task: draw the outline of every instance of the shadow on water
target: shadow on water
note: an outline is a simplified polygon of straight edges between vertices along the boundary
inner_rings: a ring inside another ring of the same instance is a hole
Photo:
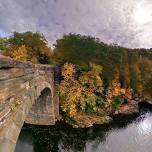
[[[151,147],[152,135],[152,105],[145,102],[139,103],[139,108],[140,114],[124,115],[118,115],[113,117],[113,121],[108,124],[100,125],[96,125],[92,127],[83,129],[81,128],[75,129],[63,122],[59,122],[54,126],[37,126],[24,124],[18,140],[16,148],[16,152],[93,152],[91,151],[98,152],[143,152],[143,151],[147,152],[151,152],[152,146]]]
[[[113,118],[115,120],[108,124],[100,125],[96,125],[92,127],[83,129],[82,128],[76,129],[73,128],[67,124],[63,123],[64,122],[59,122],[54,126],[36,126],[24,124],[24,125],[20,134],[16,149],[16,152],[22,152],[20,151],[29,152],[47,152],[70,151],[77,152],[81,151],[85,151],[86,147],[86,143],[90,141],[95,141],[94,145],[99,144],[99,142],[103,142],[105,141],[109,131],[115,129],[113,128],[119,129],[119,128],[123,129],[124,128],[134,120],[138,115],[136,114],[134,115],[124,115],[126,116],[121,115]],[[29,145],[27,146],[26,144],[28,141]],[[30,146],[33,145],[33,147]]]
[[[138,103],[139,111],[141,113],[145,113],[151,111],[152,113],[152,104],[149,103],[145,101]]]

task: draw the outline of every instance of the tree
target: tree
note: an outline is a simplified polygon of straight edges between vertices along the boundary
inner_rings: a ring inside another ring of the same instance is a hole
[[[33,33],[29,31],[29,32],[20,33],[16,32],[14,32],[13,36],[10,37],[7,42],[8,49],[6,50],[8,51],[15,48],[18,48],[24,45],[26,47],[28,55],[28,60],[29,60],[33,62],[34,61],[35,63],[39,62],[37,63],[47,64],[51,62],[51,50],[48,46],[48,44],[43,34],[36,32],[37,33]]]
[[[30,60],[29,59],[28,50],[25,46],[26,45],[24,45],[17,47],[13,47],[6,49],[5,53],[3,54],[9,56],[17,60],[26,61]]]
[[[94,51],[98,49],[99,47],[99,42],[94,37],[86,36],[82,36],[78,34],[68,34],[70,35],[66,35],[62,38],[56,41],[53,57],[56,64],[57,63],[62,64],[66,62],[72,63],[78,65],[80,65],[88,67],[90,62],[93,60],[94,60],[94,55],[95,57]]]
[[[2,51],[6,49],[6,45],[7,39],[5,38],[1,38],[0,36],[0,50],[2,50]]]
[[[70,34],[64,36],[56,41],[53,57],[54,62],[61,65],[65,63],[65,62],[69,62],[77,65],[83,69],[88,70],[90,65],[88,64],[91,62],[95,64],[101,65],[103,68],[102,76],[103,80],[103,83],[104,87],[108,89],[110,84],[112,83],[112,80],[117,79],[118,82],[120,82],[121,86],[127,89],[132,88],[137,95],[150,94],[151,94],[149,84],[151,84],[151,73],[150,69],[152,69],[152,63],[151,65],[152,55],[152,49],[147,50],[145,49],[133,49],[125,48],[115,45],[107,45],[95,38],[90,36],[84,36],[77,34]],[[88,75],[87,77],[89,77],[89,72]],[[148,87],[145,86],[148,85]]]

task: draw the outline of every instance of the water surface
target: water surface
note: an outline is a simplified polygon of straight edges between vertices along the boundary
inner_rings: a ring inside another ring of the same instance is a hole
[[[151,152],[152,150],[152,113],[148,112],[139,116],[123,116],[114,120],[111,124],[103,125],[97,125],[93,127],[86,129],[74,129],[66,124],[62,123],[58,123],[57,125],[50,127],[42,126],[24,125],[20,134],[16,148],[16,152]]]

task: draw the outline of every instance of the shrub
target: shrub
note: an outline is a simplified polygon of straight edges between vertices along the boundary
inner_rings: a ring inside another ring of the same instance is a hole
[[[85,111],[86,113],[91,114],[98,112],[97,111],[97,107],[95,99],[92,99],[96,97],[94,97],[92,98],[91,98],[86,102]]]
[[[103,107],[107,104],[106,103],[104,99],[100,96],[97,96],[97,98],[96,102],[98,106]]]
[[[124,103],[124,99],[119,95],[117,96],[113,96],[112,104],[112,108],[116,110],[118,110],[120,106]]]

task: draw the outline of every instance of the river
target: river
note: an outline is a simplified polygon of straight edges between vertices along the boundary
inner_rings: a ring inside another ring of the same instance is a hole
[[[58,123],[54,126],[38,126],[28,125],[24,124],[18,140],[15,152],[152,152],[152,112],[147,112],[139,115],[125,116],[121,116],[109,124],[103,125],[96,125],[90,128],[84,129],[74,129],[68,125],[63,123]]]

